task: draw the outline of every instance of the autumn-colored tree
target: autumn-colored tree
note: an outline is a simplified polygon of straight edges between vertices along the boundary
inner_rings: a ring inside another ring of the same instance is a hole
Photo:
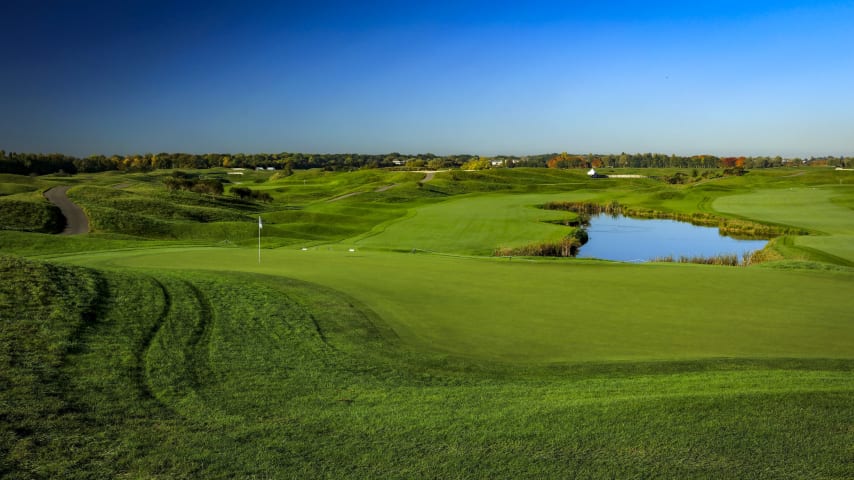
[[[491,163],[488,158],[480,157],[479,158],[470,160],[461,166],[461,170],[482,170],[491,168]]]
[[[744,166],[746,161],[745,157],[726,157],[720,159],[721,166],[724,168],[724,173],[728,175],[743,175],[745,172]]]
[[[737,157],[724,157],[720,159],[721,167],[726,168],[732,168],[736,166]]]
[[[554,157],[548,160],[547,165],[548,168],[570,168],[571,164],[571,160],[567,152],[562,152],[561,154]]]

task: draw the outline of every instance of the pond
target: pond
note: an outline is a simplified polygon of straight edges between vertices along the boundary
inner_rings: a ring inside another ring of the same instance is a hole
[[[577,257],[582,258],[594,258],[632,262],[641,262],[663,257],[711,257],[721,255],[737,255],[740,260],[744,253],[760,250],[767,244],[767,240],[742,240],[720,235],[717,228],[711,227],[696,226],[689,223],[663,219],[641,219],[602,214],[591,216],[588,229],[589,241],[581,247]]]

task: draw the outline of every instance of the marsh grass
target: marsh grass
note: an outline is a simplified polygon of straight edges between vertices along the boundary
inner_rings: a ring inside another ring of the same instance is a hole
[[[605,214],[613,216],[621,215],[634,218],[648,218],[669,219],[689,223],[693,225],[717,227],[721,234],[736,238],[753,239],[766,239],[783,235],[805,235],[809,233],[806,229],[763,224],[746,220],[727,218],[703,212],[684,213],[654,210],[627,206],[615,201],[607,203],[554,201],[545,203],[542,207],[547,210],[559,210],[575,212],[582,215],[582,224],[588,218],[593,215]]]
[[[575,257],[580,249],[588,240],[588,236],[585,228],[573,228],[570,234],[558,241],[554,242],[546,242],[536,243],[515,247],[500,247],[494,251],[493,256],[502,256],[500,257],[515,256],[550,257]]]
[[[672,256],[656,257],[650,260],[652,262],[675,263],[689,263],[707,265],[730,266],[746,266],[750,264],[751,254],[747,253],[740,259],[738,255],[733,254],[729,254],[710,256],[682,256],[676,257]]]
[[[517,256],[563,257],[575,257],[582,244],[574,237],[568,237],[558,242],[544,243],[537,243],[511,248],[504,247],[496,249],[493,255],[502,257]]]

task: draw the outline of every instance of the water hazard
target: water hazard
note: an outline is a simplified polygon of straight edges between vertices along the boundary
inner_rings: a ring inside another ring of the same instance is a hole
[[[577,258],[594,258],[632,262],[641,262],[671,256],[677,259],[682,256],[691,257],[712,257],[720,255],[737,255],[740,259],[743,254],[764,248],[768,240],[742,240],[720,235],[717,228],[711,227],[696,226],[689,223],[663,219],[638,219],[617,215],[598,214],[590,217],[590,225],[586,228],[589,238],[588,242],[580,248]]]

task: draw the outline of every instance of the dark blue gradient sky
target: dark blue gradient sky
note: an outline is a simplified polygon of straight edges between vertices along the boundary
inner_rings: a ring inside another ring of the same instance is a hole
[[[854,2],[537,2],[268,2],[52,1],[4,1],[0,11],[0,148],[7,151],[60,152],[77,155],[173,151],[196,152],[303,152],[527,154],[557,151],[609,153],[650,151],[683,154],[811,156],[854,155]]]

